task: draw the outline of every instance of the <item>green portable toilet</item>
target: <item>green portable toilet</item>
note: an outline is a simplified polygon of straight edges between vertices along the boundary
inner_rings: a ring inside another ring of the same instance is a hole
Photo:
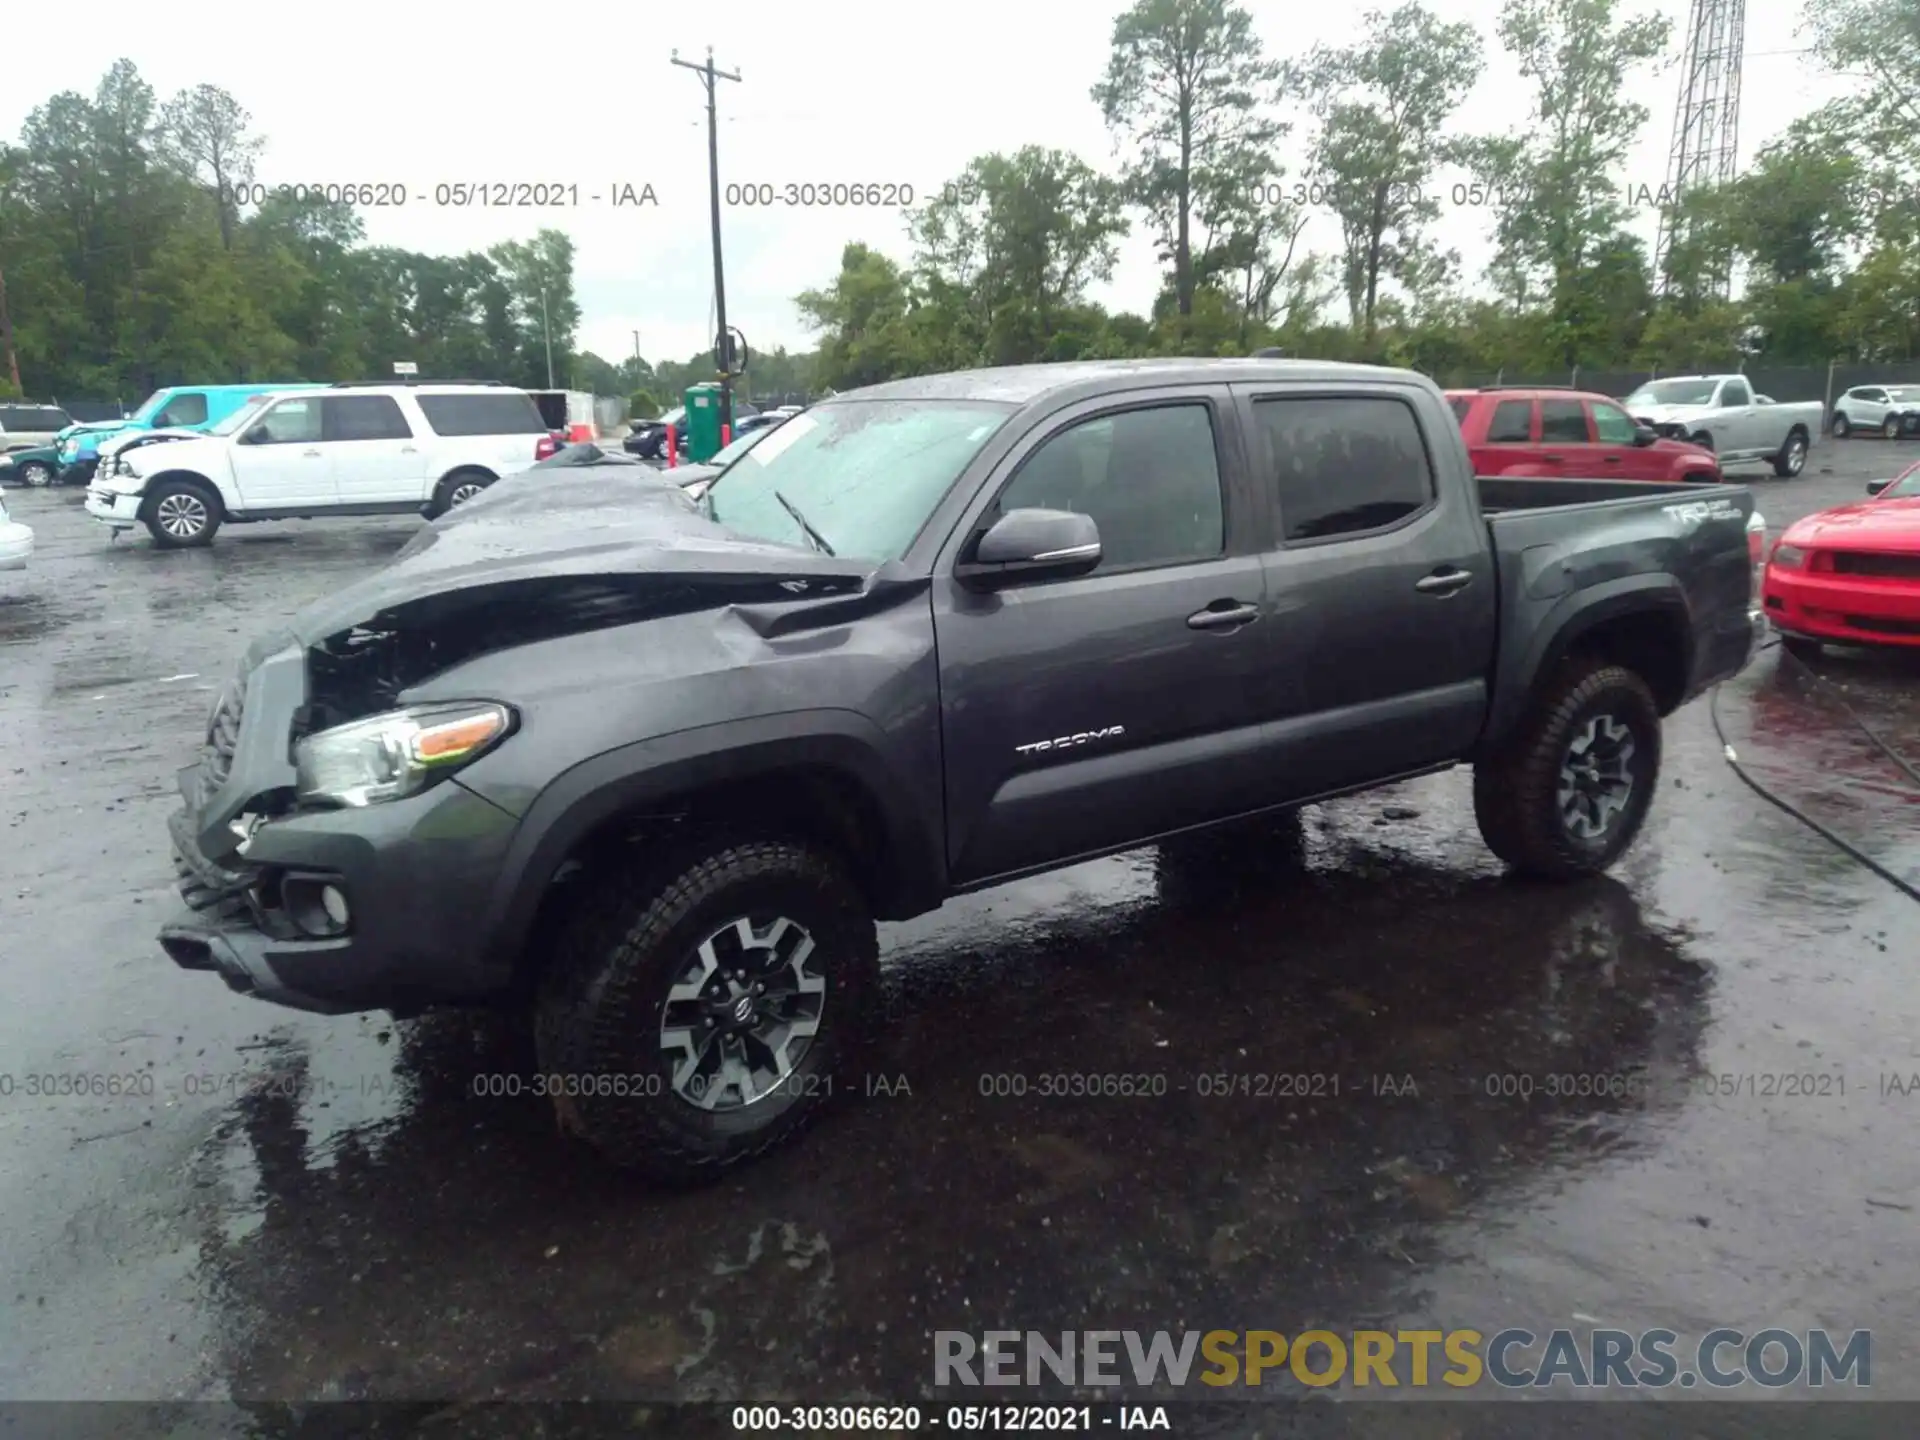
[[[715,383],[707,382],[689,386],[684,393],[686,441],[684,460],[690,463],[705,463],[722,448],[721,431],[721,387]]]

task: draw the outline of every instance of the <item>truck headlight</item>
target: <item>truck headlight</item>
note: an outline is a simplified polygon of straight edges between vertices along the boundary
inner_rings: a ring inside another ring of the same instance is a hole
[[[297,791],[302,801],[357,807],[393,800],[419,792],[485,753],[511,732],[516,716],[505,706],[491,702],[459,702],[420,706],[387,712],[326,730],[302,739],[295,747]]]

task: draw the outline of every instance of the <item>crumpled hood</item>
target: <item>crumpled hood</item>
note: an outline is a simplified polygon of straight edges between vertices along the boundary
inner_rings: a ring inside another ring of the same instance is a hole
[[[602,577],[618,581],[768,580],[794,599],[855,588],[878,567],[868,560],[831,558],[808,550],[739,536],[708,520],[677,486],[625,469],[601,473],[519,472],[421,530],[385,568],[305,609],[291,623],[296,638],[309,645],[398,608],[444,596],[454,606],[509,587],[538,588],[539,582]]]
[[[127,450],[155,442],[208,439],[205,432],[195,430],[171,428],[159,430],[143,430],[127,428],[124,433],[116,433],[98,442],[98,452],[103,459],[117,455]]]
[[[1851,503],[1812,515],[1791,524],[1781,536],[1782,542],[1803,548],[1833,548],[1920,553],[1920,497],[1900,497]]]

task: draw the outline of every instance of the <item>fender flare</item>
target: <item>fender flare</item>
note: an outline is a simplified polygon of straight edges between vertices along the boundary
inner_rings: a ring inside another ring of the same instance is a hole
[[[655,803],[669,807],[680,797],[714,784],[733,784],[796,769],[831,772],[857,786],[881,815],[890,876],[877,918],[895,918],[936,908],[945,893],[945,863],[937,831],[930,830],[910,802],[911,791],[883,756],[884,734],[868,718],[848,710],[818,710],[777,714],[698,727],[615,748],[578,763],[550,782],[524,811],[503,863],[484,933],[492,935],[490,963],[510,970],[524,949],[554,873],[576,846],[598,826],[620,813]]]
[[[1656,614],[1669,619],[1680,642],[1683,676],[1693,675],[1695,642],[1690,607],[1680,580],[1668,573],[1626,576],[1580,588],[1560,597],[1539,623],[1512,675],[1496,676],[1496,698],[1477,749],[1480,753],[1497,746],[1512,732],[1527,711],[1541,683],[1578,644],[1581,639],[1602,625],[1626,616]]]
[[[183,481],[192,482],[208,491],[219,507],[221,518],[226,519],[230,513],[225,496],[216,482],[202,473],[185,469],[164,470],[144,478],[138,495],[143,513],[147,500],[155,487],[167,481]]]

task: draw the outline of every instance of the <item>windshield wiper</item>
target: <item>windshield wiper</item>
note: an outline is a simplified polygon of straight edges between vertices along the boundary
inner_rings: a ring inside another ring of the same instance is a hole
[[[773,496],[797,523],[812,546],[818,551],[829,557],[835,557],[835,552],[831,546],[807,520],[800,510],[776,489]]]

